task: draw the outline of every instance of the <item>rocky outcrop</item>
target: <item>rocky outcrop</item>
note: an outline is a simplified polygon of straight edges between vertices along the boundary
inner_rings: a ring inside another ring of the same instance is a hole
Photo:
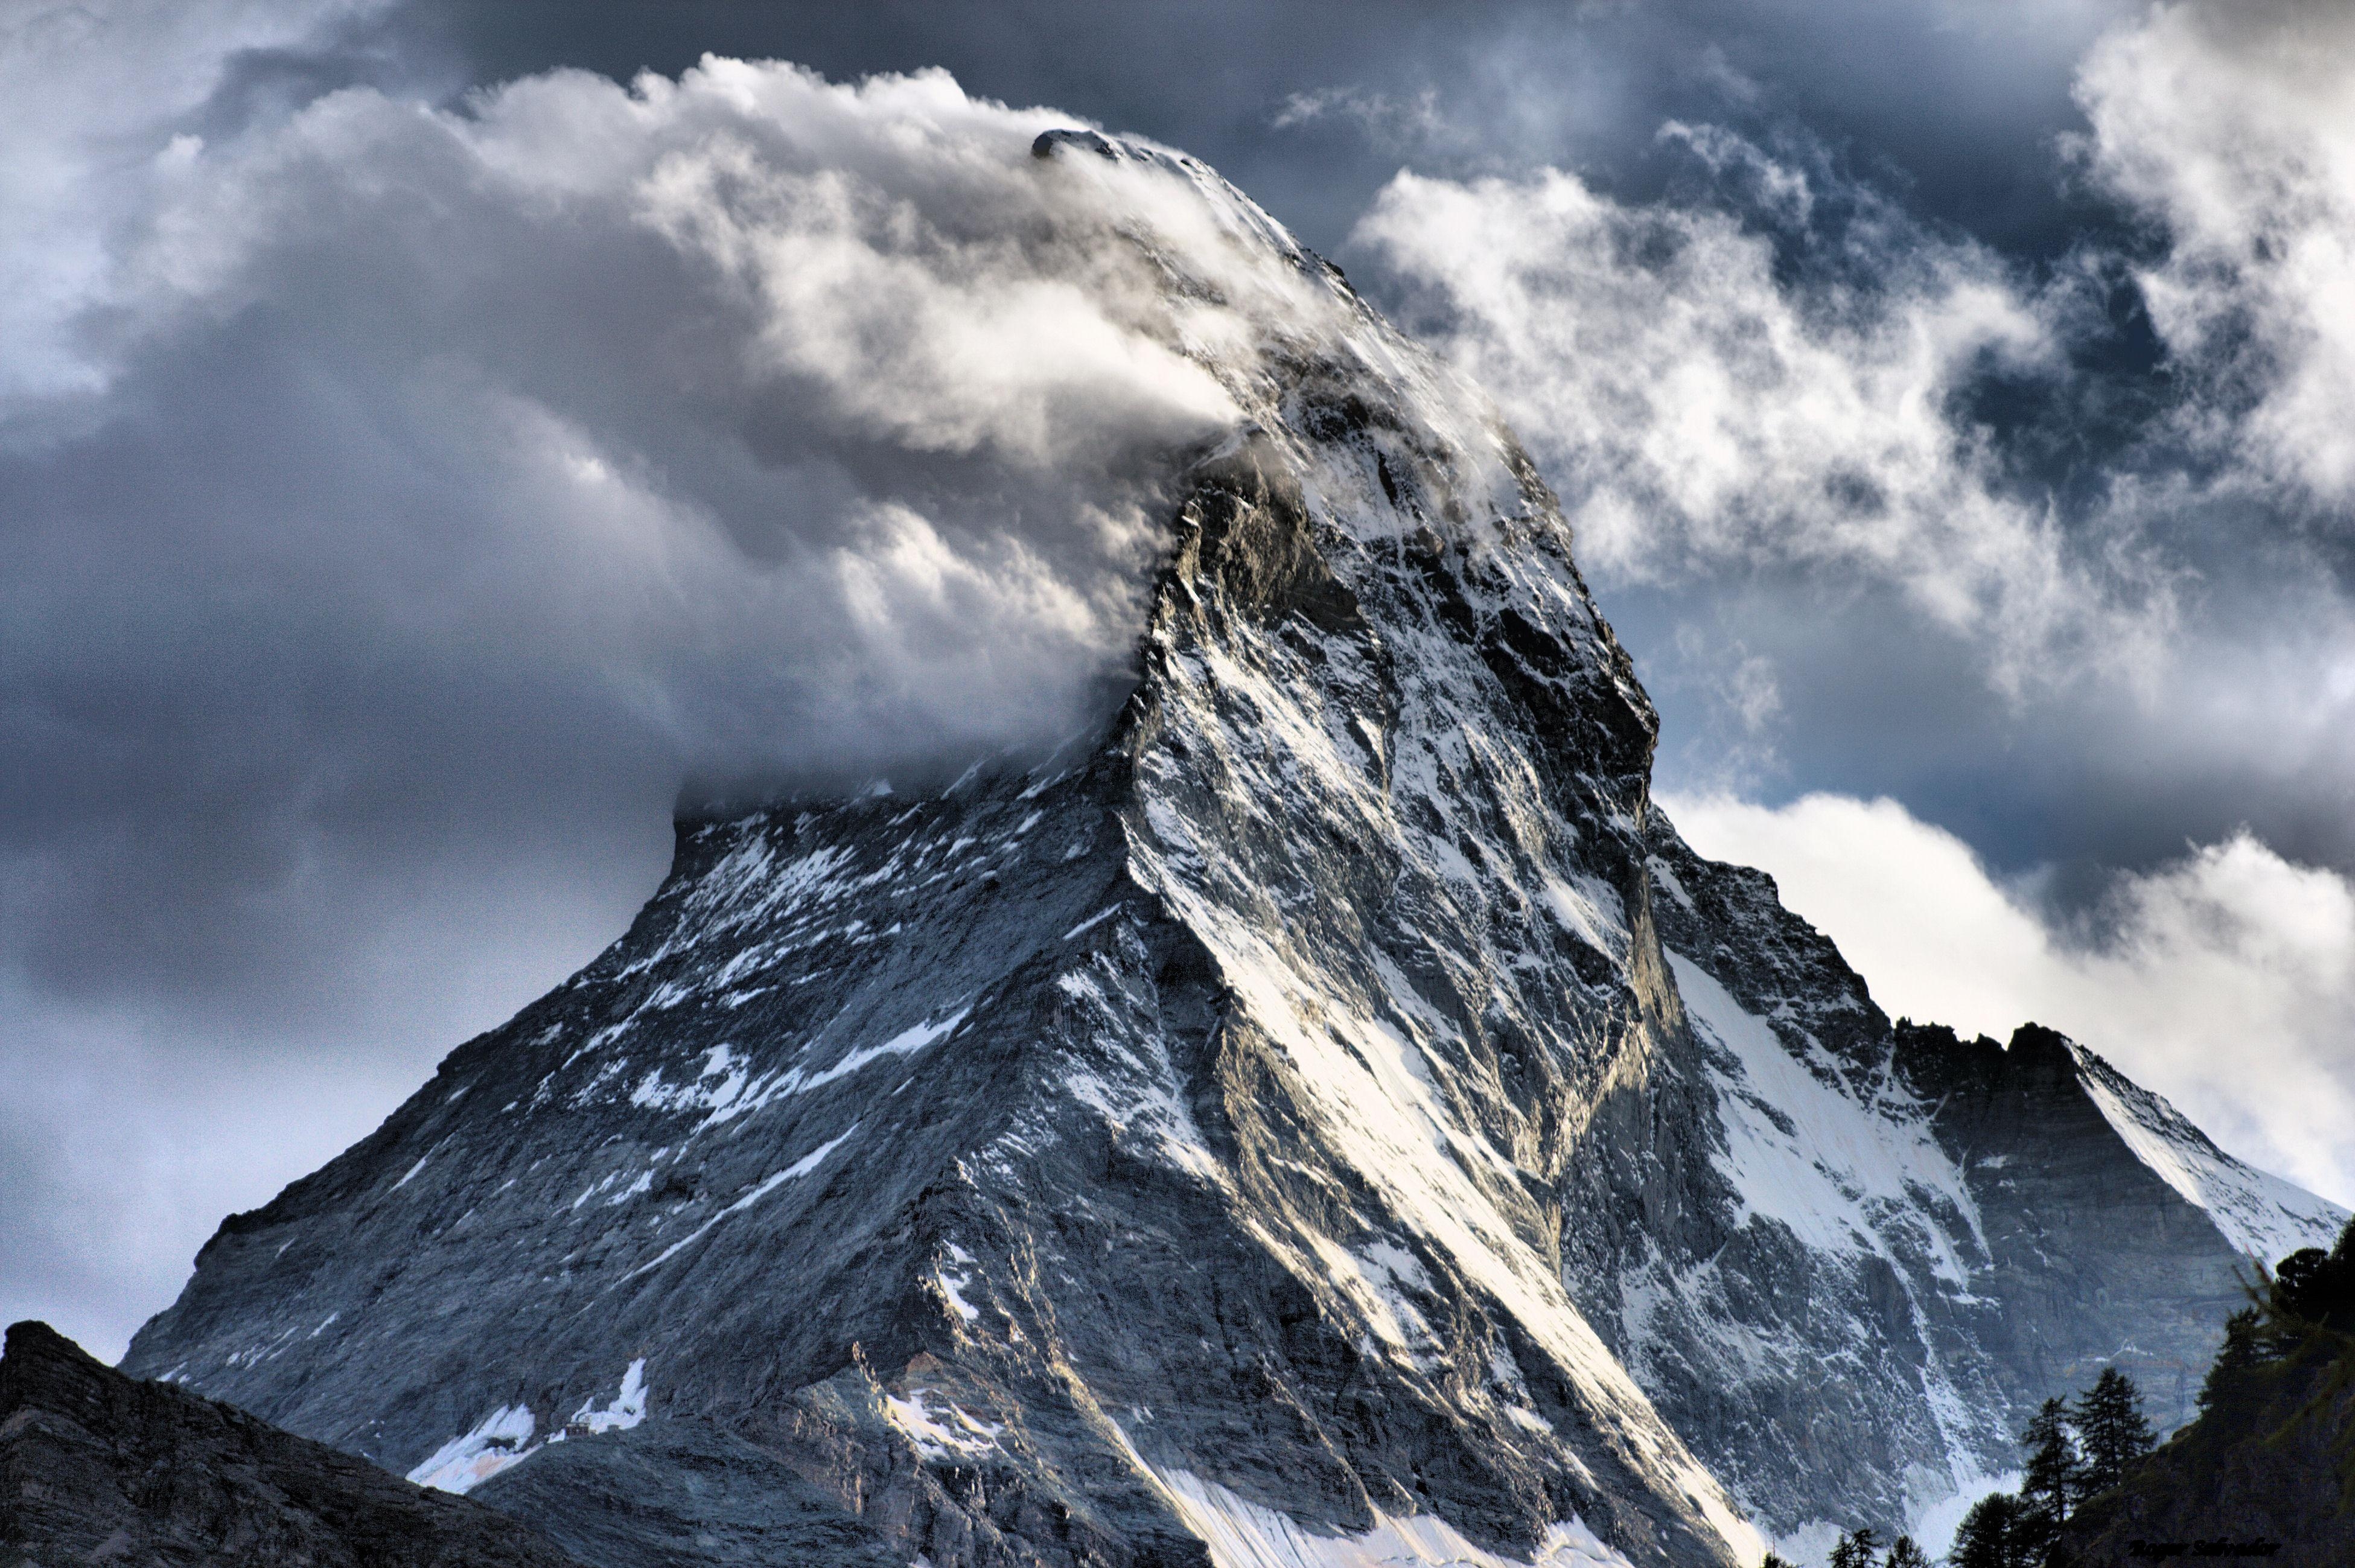
[[[1710,1124],[1700,1131],[1738,1195],[1731,1227],[1647,1223],[1586,1273],[1582,1302],[1673,1424],[1802,1559],[1820,1555],[1836,1530],[1865,1524],[1937,1536],[1954,1524],[1957,1502],[2016,1464],[2013,1436],[2040,1403],[2115,1364],[2142,1383],[2164,1428],[2190,1418],[2193,1391],[2254,1260],[2332,1232],[2339,1211],[2318,1199],[2230,1159],[2178,1115],[2079,1045],[2030,1025],[2007,1047],[1888,1019],[1829,941],[1784,908],[1764,873],[1701,859],[1656,815],[1648,837],[1653,914],[1697,1036],[1690,1071],[1712,1088]]]
[[[1933,1125],[1969,1180],[1987,1241],[1988,1264],[1973,1282],[1989,1307],[1976,1330],[2012,1413],[2024,1413],[2051,1391],[2088,1386],[2101,1369],[2112,1365],[2134,1378],[2159,1430],[2170,1431],[2194,1417],[2200,1381],[2216,1350],[2224,1317],[2238,1305],[2269,1240],[2242,1243],[2211,1211],[2181,1193],[2118,1135],[2095,1093],[2115,1072],[2062,1036],[2031,1025],[2017,1030],[2006,1048],[1986,1038],[1965,1042],[1945,1029],[1907,1027],[1898,1030],[1897,1072],[1935,1107]],[[2328,1211],[2315,1205],[2321,1232]]]
[[[404,1482],[362,1459],[274,1428],[246,1413],[167,1384],[136,1381],[106,1367],[42,1323],[23,1321],[9,1328],[0,1367],[0,1556],[13,1568],[63,1568],[67,1564],[235,1564],[249,1568],[578,1568],[580,1564],[517,1520],[473,1502]]]

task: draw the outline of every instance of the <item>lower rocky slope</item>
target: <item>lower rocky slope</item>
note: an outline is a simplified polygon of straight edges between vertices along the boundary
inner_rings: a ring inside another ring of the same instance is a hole
[[[2133,1471],[2123,1485],[2087,1502],[2063,1528],[2060,1546],[2067,1563],[2082,1567],[2179,1559],[2264,1561],[2281,1568],[2339,1568],[2355,1560],[2355,1360],[2345,1344],[2318,1343],[2247,1376],[2232,1400],[2188,1426]]]
[[[2264,1560],[2294,1568],[2318,1568],[2355,1562],[2355,1223],[2349,1224],[2328,1253],[2317,1246],[2292,1253],[2251,1294],[2256,1305],[2234,1316],[2222,1353],[2203,1382],[2200,1416],[2159,1448],[2126,1468],[2119,1483],[2082,1503],[2061,1530],[2057,1560],[2083,1565],[2190,1558]]]
[[[1656,815],[1650,837],[1654,915],[1695,1029],[1694,1071],[1712,1084],[1721,1167],[1738,1194],[1741,1223],[1731,1243],[1654,1227],[1592,1266],[1582,1301],[1670,1420],[1799,1557],[1821,1555],[1835,1531],[1864,1523],[1943,1540],[1966,1502],[2016,1463],[2013,1437],[2039,1403],[2114,1364],[2137,1379],[2162,1431],[2192,1417],[2196,1388],[2256,1261],[2331,1234],[2344,1215],[2329,1203],[2230,1158],[2171,1108],[2078,1044],[2030,1024],[2007,1045],[1887,1018],[1828,940],[1782,907],[1764,873],[1700,859]]]

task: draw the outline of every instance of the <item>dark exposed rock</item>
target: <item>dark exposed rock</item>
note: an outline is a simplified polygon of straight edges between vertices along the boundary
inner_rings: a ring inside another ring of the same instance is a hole
[[[13,1568],[63,1568],[67,1564],[229,1564],[256,1568],[581,1568],[529,1528],[489,1508],[404,1482],[364,1460],[272,1427],[250,1414],[167,1384],[132,1379],[101,1364],[43,1323],[23,1321],[9,1328],[0,1367],[0,1559]]]
[[[2062,1035],[2026,1025],[2006,1047],[1888,1019],[1828,939],[1782,907],[1770,877],[1695,856],[1657,816],[1652,833],[1653,912],[1663,942],[1773,1035],[1806,1075],[1776,1093],[1753,1070],[1704,1051],[1698,1067],[1718,1088],[1707,1125],[1688,1136],[1754,1149],[1787,1131],[1816,1146],[1810,1162],[1835,1178],[1799,1224],[1646,1224],[1585,1275],[1615,1285],[1617,1302],[1594,1290],[1581,1300],[1674,1424],[1779,1531],[1808,1520],[1904,1530],[1937,1499],[2017,1464],[2012,1437],[2044,1398],[2069,1393],[2114,1364],[2141,1383],[2163,1430],[2190,1418],[2194,1390],[2254,1260],[2336,1226],[2332,1206],[2230,1159],[2167,1105]],[[1872,1160],[1839,1153],[1842,1136],[1870,1127]],[[1822,1125],[1774,1125],[1812,1111]]]
[[[2225,1315],[2240,1303],[2254,1261],[2220,1231],[2211,1213],[2192,1204],[2117,1137],[2089,1087],[2110,1070],[2052,1030],[2029,1024],[2003,1049],[1985,1038],[1964,1043],[1945,1029],[1899,1029],[1898,1073],[1937,1106],[1934,1122],[1942,1142],[1968,1173],[1988,1237],[1993,1264],[1974,1287],[1994,1305],[1977,1335],[1994,1360],[2010,1411],[2022,1413],[2052,1393],[2089,1384],[2103,1367],[2114,1366],[2135,1379],[2159,1429],[2169,1431],[2193,1417],[2199,1380],[2212,1358]]]
[[[1064,148],[1087,151],[1107,159],[1116,159],[1119,155],[1113,142],[1097,132],[1079,128],[1058,128],[1043,132],[1034,140],[1031,151],[1034,157],[1043,159],[1051,157]]]

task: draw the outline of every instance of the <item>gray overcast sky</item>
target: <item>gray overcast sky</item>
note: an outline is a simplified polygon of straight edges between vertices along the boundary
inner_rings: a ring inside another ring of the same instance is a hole
[[[1072,322],[1053,385],[965,385],[944,345],[986,344],[1025,286],[987,261],[986,185],[898,186],[873,148],[894,113],[961,123],[963,94],[1138,133],[1207,158],[1497,398],[1565,498],[1591,574],[1664,714],[1659,784],[1704,850],[1760,862],[1853,954],[1889,1006],[2000,1033],[2030,1014],[2077,1033],[2188,1107],[2234,1150],[2355,1200],[2355,37],[2344,5],[1970,3],[873,5],[0,0],[0,1316],[44,1315],[108,1355],[177,1288],[203,1236],[368,1129],[462,1037],[496,1023],[618,934],[667,859],[669,806],[684,777],[916,778],[1092,712],[1150,550],[1154,458],[1217,414],[1179,370],[1116,353],[1117,319]],[[723,287],[721,219],[654,176],[711,145],[692,102],[625,98],[572,72],[679,77],[706,55],[794,60],[836,81],[943,68],[956,82],[851,104],[795,88],[750,155],[775,193],[780,270]],[[922,278],[887,269],[840,192],[903,200],[946,238]],[[737,345],[757,337],[793,374],[747,380]],[[1051,433],[1002,427],[1022,399],[1061,411]]]

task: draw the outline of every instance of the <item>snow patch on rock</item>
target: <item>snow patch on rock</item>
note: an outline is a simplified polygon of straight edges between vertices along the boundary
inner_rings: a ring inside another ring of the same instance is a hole
[[[1718,1075],[1726,1147],[1719,1165],[1751,1216],[1777,1221],[1814,1250],[1892,1255],[1891,1231],[1901,1228],[1928,1253],[1940,1278],[1958,1287],[1968,1285],[1968,1266],[1930,1204],[1942,1200],[1977,1231],[1977,1207],[1961,1171],[1939,1147],[1925,1115],[1908,1104],[1862,1102],[1828,1062],[1819,1072],[1795,1056],[1767,1022],[1746,1012],[1716,979],[1673,950],[1668,960],[1692,1022],[1731,1059]]]
[[[536,1419],[527,1405],[519,1404],[496,1408],[471,1430],[453,1439],[409,1473],[406,1478],[418,1485],[463,1495],[485,1479],[526,1459],[539,1447],[529,1442],[536,1429]]]
[[[1393,1517],[1376,1509],[1373,1528],[1353,1535],[1322,1535],[1183,1469],[1150,1471],[1161,1492],[1189,1531],[1206,1544],[1213,1568],[1631,1568],[1627,1558],[1601,1541],[1576,1517],[1553,1523],[1529,1559],[1507,1558],[1478,1547],[1442,1519],[1429,1513]]]

